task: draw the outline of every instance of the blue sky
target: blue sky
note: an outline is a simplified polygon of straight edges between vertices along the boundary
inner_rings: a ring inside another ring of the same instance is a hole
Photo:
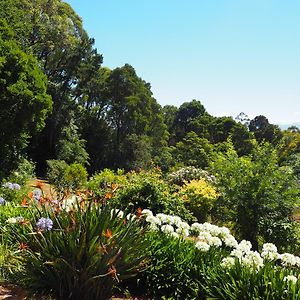
[[[113,68],[129,63],[136,69],[138,75],[151,84],[154,96],[161,105],[169,104],[180,106],[183,102],[195,99],[200,100],[211,115],[230,115],[235,116],[242,111],[253,117],[263,113],[272,123],[283,123],[300,122],[300,0],[143,0],[66,0],[81,17],[85,28],[91,37],[95,38],[97,50],[104,56],[104,65]]]

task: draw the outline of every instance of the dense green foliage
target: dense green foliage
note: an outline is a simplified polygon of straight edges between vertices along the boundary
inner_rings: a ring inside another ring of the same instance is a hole
[[[94,47],[94,41],[83,28],[82,21],[70,5],[60,0],[1,0],[0,5],[0,258],[0,278],[24,283],[32,290],[54,295],[59,299],[107,299],[112,295],[114,287],[140,289],[155,299],[300,299],[299,274],[300,258],[287,253],[279,254],[277,250],[299,254],[300,236],[299,216],[300,168],[300,131],[295,126],[283,131],[260,114],[251,120],[242,112],[235,120],[231,117],[214,117],[207,112],[201,101],[194,99],[177,107],[169,105],[162,107],[153,96],[150,84],[140,77],[132,65],[126,64],[111,70],[103,66],[103,58]],[[237,237],[251,242],[254,250],[259,250],[268,242],[274,242],[273,260],[249,249],[241,253],[239,248],[250,242],[237,242],[227,228],[195,223],[191,227],[182,220],[203,222],[208,221],[230,228]],[[42,181],[34,183],[35,171],[39,177],[45,177],[51,185],[44,189]],[[46,231],[37,225],[42,217],[51,219]],[[201,227],[205,232],[195,234],[195,228]],[[252,270],[255,259],[259,261],[257,269]],[[132,214],[125,217],[120,209]],[[138,273],[137,279],[126,279]]]
[[[256,145],[253,152],[250,156],[239,157],[231,145],[228,151],[217,156],[212,164],[212,168],[217,178],[220,189],[222,193],[218,206],[219,216],[221,213],[221,219],[233,222],[236,230],[240,235],[241,238],[249,240],[257,250],[259,237],[263,238],[281,245],[291,245],[295,242],[293,238],[294,223],[291,219],[293,207],[299,204],[299,188],[297,188],[292,172],[288,168],[278,167],[278,160],[276,152],[272,146],[268,144],[262,144],[261,146]]]
[[[87,165],[89,173],[94,173],[106,167],[115,169],[122,168],[128,170],[151,167],[158,164],[165,172],[177,166],[191,165],[196,167],[207,168],[215,152],[222,148],[222,144],[230,138],[239,156],[251,154],[254,140],[261,141],[266,140],[276,146],[280,145],[281,138],[285,137],[285,147],[281,148],[283,154],[282,161],[289,161],[287,156],[299,150],[293,146],[292,151],[284,150],[292,145],[276,126],[269,123],[266,117],[258,116],[250,121],[244,113],[238,122],[229,117],[212,117],[199,100],[186,101],[178,108],[174,106],[161,107],[153,97],[150,84],[138,76],[134,68],[127,64],[112,70],[102,66],[102,57],[93,46],[94,42],[84,30],[81,19],[68,4],[60,0],[48,1],[9,0],[0,2],[0,26],[3,78],[1,82],[6,91],[1,93],[2,105],[1,123],[3,135],[1,141],[3,146],[0,164],[3,171],[15,168],[21,156],[27,156],[37,163],[37,171],[39,175],[45,176],[47,166],[46,161],[55,159],[64,160],[69,164],[76,162]],[[10,68],[18,63],[19,67],[10,72]],[[14,163],[14,167],[11,161],[14,156]]]

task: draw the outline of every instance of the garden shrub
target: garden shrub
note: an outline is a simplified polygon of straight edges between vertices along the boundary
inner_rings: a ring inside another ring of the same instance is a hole
[[[54,187],[58,193],[63,193],[67,185],[67,184],[64,177],[65,176],[65,172],[68,166],[68,165],[65,161],[61,160],[47,160],[48,169],[47,172],[47,180],[48,178],[50,184],[54,186]]]
[[[299,202],[299,190],[296,186],[295,179],[292,174],[283,169],[278,166],[278,157],[276,151],[270,144],[265,143],[260,145],[255,145],[250,156],[239,157],[231,144],[226,153],[220,153],[213,159],[212,168],[217,179],[218,185],[221,195],[217,204],[219,210],[217,217],[225,221],[233,223],[236,232],[241,239],[249,240],[253,245],[257,250],[259,245],[258,240],[267,241],[271,238],[279,246],[283,248],[289,246],[290,241],[294,238],[294,226],[282,226],[284,222],[292,224],[292,218],[293,209]],[[282,239],[283,235],[289,239]],[[271,222],[272,226],[268,227]]]
[[[65,161],[61,160],[47,160],[48,168],[47,177],[50,184],[52,184],[57,192],[62,195],[70,192],[74,192],[78,189],[82,188],[86,184],[87,180],[88,174],[84,166],[78,163],[74,163],[69,166]]]
[[[159,212],[178,215],[188,220],[192,220],[193,218],[190,212],[184,207],[183,200],[175,193],[176,191],[174,187],[162,179],[161,174],[157,169],[149,172],[144,171],[138,172],[132,172],[127,174],[128,180],[126,184],[123,188],[118,190],[118,192],[113,200],[114,206],[122,208],[128,208],[134,211],[140,208],[145,209],[149,209],[156,213]]]
[[[65,171],[64,178],[65,182],[66,180],[68,190],[74,192],[84,187],[87,182],[88,174],[86,170],[82,164],[78,163],[73,163],[67,167]]]
[[[35,172],[35,165],[31,160],[24,158],[20,161],[20,162],[17,168],[14,172],[13,171],[10,177],[9,176],[9,181],[16,182],[21,185],[25,185],[29,180],[34,178],[36,177]]]
[[[94,175],[89,181],[87,187],[88,185],[89,190],[93,192],[94,196],[101,198],[105,197],[106,194],[123,187],[127,182],[127,178],[122,169],[117,169],[119,170],[115,171],[109,169],[105,169],[100,172]],[[111,194],[109,197],[112,196]]]
[[[215,202],[219,195],[215,188],[206,181],[206,180],[202,178],[199,180],[191,180],[190,182],[186,182],[180,191],[180,194],[184,200],[186,206],[193,214],[199,222],[203,222],[207,221],[209,214],[213,207]]]
[[[198,180],[202,178],[206,179],[207,182],[211,183],[215,182],[215,177],[207,171],[193,166],[188,166],[181,168],[178,170],[171,173],[167,176],[167,178],[171,183],[176,184],[181,186],[186,182],[188,182],[192,180]]]

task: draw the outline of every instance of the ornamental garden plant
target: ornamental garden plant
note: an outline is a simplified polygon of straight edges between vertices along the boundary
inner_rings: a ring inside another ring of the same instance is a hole
[[[184,182],[182,186],[171,183],[156,171],[123,173],[106,170],[96,176],[74,193],[67,188],[68,193],[61,192],[58,199],[52,198],[44,192],[43,184],[37,184],[32,188],[10,181],[3,182],[1,189],[0,220],[0,242],[1,279],[23,285],[29,293],[43,295],[58,299],[110,299],[113,294],[141,295],[150,299],[300,299],[300,257],[290,251],[281,244],[277,245],[261,238],[257,248],[250,240],[237,238],[233,226],[224,226],[227,220],[221,225],[223,219],[212,225],[216,218],[214,210],[221,196],[227,195],[219,188],[218,173],[214,181],[207,181],[207,171],[204,177]],[[191,208],[191,204],[182,198],[185,194],[198,210],[206,210],[210,220],[205,222]],[[174,214],[171,209],[175,199],[182,206],[180,215]],[[188,212],[185,219],[184,209]],[[132,195],[132,202],[127,202]],[[210,206],[207,211],[207,200]]]

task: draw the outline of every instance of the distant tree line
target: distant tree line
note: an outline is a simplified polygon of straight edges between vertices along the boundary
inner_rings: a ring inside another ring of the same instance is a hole
[[[279,127],[269,123],[267,117],[259,116],[250,121],[245,114],[240,114],[236,121],[230,117],[215,117],[210,115],[198,99],[183,103],[180,107],[168,105],[161,107],[153,97],[150,84],[138,76],[134,68],[127,64],[112,70],[102,66],[103,59],[94,46],[94,40],[88,36],[82,25],[82,21],[69,4],[58,0],[2,0],[0,4],[0,173],[2,177],[16,168],[23,156],[35,161],[39,175],[45,174],[47,160],[62,160],[70,164],[75,162],[85,165],[90,173],[106,168],[130,170],[158,166],[167,171],[177,165],[188,165],[206,168],[215,152],[225,152],[228,139],[232,141],[235,150],[239,156],[250,155],[256,142],[267,141],[278,150],[280,164],[291,163],[295,166],[300,165],[300,133],[296,127],[282,132]]]

